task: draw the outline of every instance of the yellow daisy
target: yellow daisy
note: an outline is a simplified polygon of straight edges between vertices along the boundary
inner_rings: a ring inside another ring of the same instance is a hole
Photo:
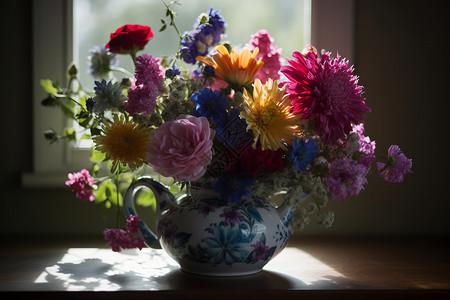
[[[145,163],[145,159],[149,148],[149,135],[151,131],[150,129],[142,126],[124,117],[119,117],[115,116],[112,123],[104,122],[103,130],[104,134],[93,138],[96,145],[95,149],[100,151],[106,154],[107,158],[113,160],[113,164],[117,165],[119,161],[124,165],[128,165],[131,169],[135,169]]]
[[[215,71],[218,78],[230,84],[232,88],[237,89],[252,83],[256,74],[262,66],[264,62],[255,59],[260,50],[257,47],[252,54],[251,50],[245,49],[239,53],[233,50],[230,54],[227,48],[223,45],[219,45],[214,49],[219,52],[211,57],[198,56],[196,59],[215,68]]]
[[[290,101],[286,92],[286,86],[281,89],[278,87],[277,82],[270,79],[263,85],[259,79],[256,79],[253,85],[253,95],[250,95],[245,89],[243,94],[245,103],[244,109],[241,113],[241,117],[245,118],[248,125],[247,130],[251,130],[254,136],[254,141],[253,148],[257,146],[258,140],[261,145],[262,149],[278,150],[280,148],[287,152],[287,148],[284,143],[291,144],[294,140],[295,136],[299,133],[297,122],[297,118],[290,111]]]

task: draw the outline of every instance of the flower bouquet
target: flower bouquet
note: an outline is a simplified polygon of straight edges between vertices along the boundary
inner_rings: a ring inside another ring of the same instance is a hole
[[[113,32],[105,46],[93,48],[90,58],[90,72],[96,79],[93,91],[82,87],[74,64],[68,68],[69,86],[61,87],[50,80],[42,80],[42,86],[50,96],[41,103],[47,106],[59,106],[67,116],[76,121],[78,129],[70,128],[61,133],[47,131],[44,136],[53,143],[63,138],[76,143],[79,130],[84,130],[81,139],[92,139],[91,169],[69,174],[66,184],[80,200],[120,207],[127,188],[141,176],[150,175],[169,186],[172,192],[181,192],[195,182],[207,181],[222,201],[237,204],[251,197],[271,199],[275,203],[281,200],[296,208],[290,221],[293,228],[302,229],[314,217],[327,228],[334,221],[334,213],[325,210],[328,201],[342,201],[349,196],[358,195],[367,182],[367,175],[372,167],[388,182],[401,182],[405,174],[411,172],[412,163],[395,144],[382,157],[375,157],[375,143],[364,133],[364,114],[371,112],[363,97],[364,91],[347,60],[309,45],[284,62],[279,48],[266,30],[257,31],[243,47],[234,49],[222,40],[227,26],[219,11],[211,9],[199,16],[191,30],[180,34],[172,4],[165,4],[166,20],[162,19],[161,33],[171,27],[179,34],[179,48],[172,56],[157,58],[142,52],[154,35],[149,26],[126,25]],[[114,251],[145,246],[144,241],[138,234],[139,216],[127,216],[126,229],[108,229],[103,233]],[[134,62],[135,70],[127,71],[117,67],[118,55],[129,55]],[[155,205],[154,194],[141,195],[137,202],[145,206]],[[230,224],[244,215],[224,213],[225,221]],[[112,71],[123,71],[124,78],[114,78]],[[264,251],[263,239],[255,244]]]

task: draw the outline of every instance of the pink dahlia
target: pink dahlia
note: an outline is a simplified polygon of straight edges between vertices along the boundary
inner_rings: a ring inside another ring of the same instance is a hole
[[[184,115],[175,120],[167,122],[162,125],[151,133],[150,137],[149,150],[147,157],[148,163],[160,174],[167,177],[172,177],[177,181],[193,181],[198,179],[206,173],[206,169],[212,158],[212,140],[214,135],[214,131],[210,129],[208,119],[201,117],[198,118],[191,115]]]
[[[330,58],[330,53],[324,53],[320,59],[315,52],[311,50],[304,56],[298,52],[293,53],[294,60],[287,59],[291,66],[282,66],[281,71],[289,80],[283,83],[288,85],[287,92],[291,95],[292,103],[292,112],[295,114],[300,114],[303,120],[314,120],[316,133],[322,137],[325,144],[334,144],[339,138],[343,137],[351,131],[351,125],[362,123],[364,119],[363,114],[371,110],[366,106],[362,97],[363,91],[363,87],[358,85],[358,77],[353,74],[353,67],[348,67],[348,61],[342,59],[338,54],[336,58]]]
[[[412,160],[407,158],[402,152],[400,148],[396,145],[391,145],[388,151],[388,155],[385,163],[381,162],[377,162],[377,167],[379,175],[384,179],[389,182],[402,182],[405,175],[411,172],[412,164]]]
[[[251,36],[251,41],[245,46],[253,52],[257,48],[260,50],[256,58],[262,61],[264,64],[258,72],[255,78],[259,78],[263,84],[270,78],[274,80],[278,80],[280,76],[279,72],[282,65],[281,52],[280,48],[272,44],[274,40],[273,39],[266,30],[260,30]]]
[[[92,202],[96,199],[92,192],[92,187],[94,184],[94,179],[85,168],[79,172],[75,173],[69,173],[68,176],[69,180],[64,183],[71,189],[71,191],[76,193],[76,197],[83,201],[87,201],[88,200]]]

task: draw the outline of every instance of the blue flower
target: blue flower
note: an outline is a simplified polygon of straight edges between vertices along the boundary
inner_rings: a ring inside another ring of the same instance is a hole
[[[227,109],[229,105],[229,100],[222,92],[217,90],[213,91],[208,88],[203,88],[200,92],[196,93],[191,96],[191,100],[196,106],[193,111],[192,115],[198,117],[202,116],[207,118],[211,118],[215,124],[224,124],[227,117]]]
[[[229,114],[226,118],[225,122],[215,124],[217,125],[215,138],[220,141],[224,142],[228,149],[234,150],[245,141],[250,139],[250,135],[247,131],[247,125],[246,120],[240,117],[240,111],[237,109],[232,109]]]
[[[300,140],[296,137],[293,144],[293,148],[292,152],[291,157],[294,161],[297,172],[301,170],[306,173],[306,166],[312,162],[315,156],[319,149],[319,147],[312,138],[305,143],[304,138],[300,139]]]
[[[229,172],[224,172],[217,180],[214,186],[214,190],[219,194],[219,198],[228,202],[240,202],[243,197],[248,197],[250,194],[250,189],[254,182],[252,178],[247,176],[247,170],[243,170],[238,174],[232,174]]]
[[[229,226],[214,226],[213,229],[213,237],[207,238],[204,240],[208,247],[207,249],[209,256],[213,258],[215,264],[225,263],[225,264],[229,265],[236,262],[242,262],[248,256],[248,252],[245,247],[242,243],[239,230],[234,230]]]
[[[175,65],[174,65],[170,68],[166,69],[165,73],[165,77],[171,79],[172,79],[176,76],[181,74],[181,72],[180,68]]]
[[[93,110],[95,112],[103,112],[107,110],[117,110],[127,99],[127,97],[123,95],[120,83],[116,82],[109,81],[108,83],[104,79],[100,82],[95,80],[95,85],[94,90],[96,95],[93,99],[94,103]]]
[[[106,78],[111,70],[111,66],[118,66],[118,60],[116,54],[109,52],[109,49],[105,47],[94,46],[90,51],[89,62],[88,66],[89,72],[93,77],[100,78]]]
[[[94,100],[90,97],[86,100],[86,107],[88,111],[92,112],[95,104]]]

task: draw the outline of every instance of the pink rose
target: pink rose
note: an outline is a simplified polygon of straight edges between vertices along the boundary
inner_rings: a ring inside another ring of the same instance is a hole
[[[147,157],[147,161],[157,172],[166,177],[172,177],[177,181],[193,181],[198,179],[206,173],[206,169],[212,158],[212,139],[215,132],[210,129],[208,120],[204,117],[195,117],[191,115],[180,116],[178,119],[165,123],[151,133],[150,138],[150,145]]]

